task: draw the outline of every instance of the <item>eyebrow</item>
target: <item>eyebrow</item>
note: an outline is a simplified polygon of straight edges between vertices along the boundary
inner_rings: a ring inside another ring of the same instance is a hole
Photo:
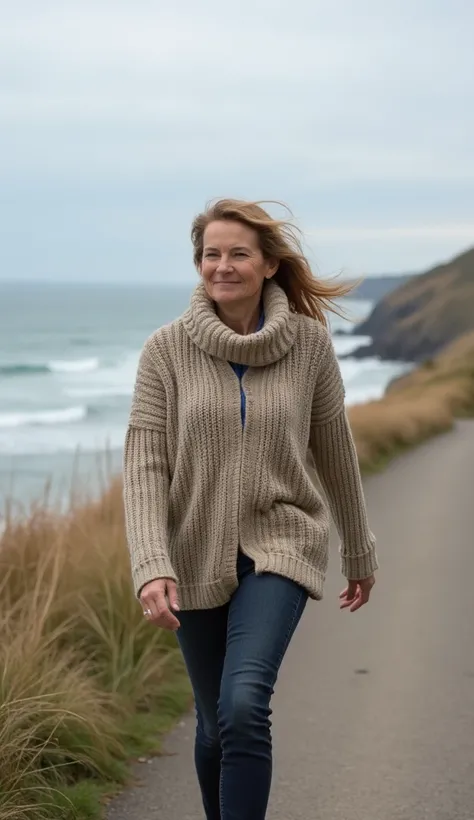
[[[233,252],[234,251],[244,251],[251,252],[251,249],[246,246],[236,246],[232,247]],[[203,251],[214,251],[219,252],[219,249],[212,246],[205,246]]]

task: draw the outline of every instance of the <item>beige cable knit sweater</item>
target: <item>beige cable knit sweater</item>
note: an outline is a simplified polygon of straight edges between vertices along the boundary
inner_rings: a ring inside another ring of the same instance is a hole
[[[212,608],[226,603],[237,586],[236,563],[238,547],[255,561],[256,572],[280,573],[303,585],[314,599],[321,599],[328,562],[329,517],[324,504],[308,473],[306,456],[309,443],[341,540],[342,573],[349,579],[364,579],[377,568],[374,537],[369,529],[357,458],[344,407],[344,388],[330,335],[319,321],[291,312],[285,292],[272,280],[264,288],[265,325],[261,331],[247,336],[238,335],[220,321],[201,283],[195,290],[190,307],[182,317],[152,334],[145,343],[139,364],[124,451],[124,496],[127,532],[135,591],[154,578],[176,579],[181,609]],[[242,379],[246,398],[246,423],[242,429],[240,410],[240,385],[229,361],[250,366]]]

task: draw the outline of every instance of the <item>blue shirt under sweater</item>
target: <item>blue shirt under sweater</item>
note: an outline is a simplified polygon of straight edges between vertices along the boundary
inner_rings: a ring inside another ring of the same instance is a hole
[[[248,368],[247,365],[231,363],[229,363],[239,379],[240,385],[241,407],[241,412],[242,426],[245,426],[246,412],[246,398],[244,390],[243,391],[242,380],[243,376]],[[262,309],[256,332],[260,331],[263,327],[265,318],[263,308]]]

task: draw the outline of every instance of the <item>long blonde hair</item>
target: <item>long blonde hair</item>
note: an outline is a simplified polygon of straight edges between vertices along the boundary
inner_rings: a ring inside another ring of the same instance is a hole
[[[358,283],[323,281],[314,276],[303,250],[300,238],[301,232],[288,220],[272,218],[261,206],[260,202],[231,199],[222,199],[207,205],[206,210],[193,220],[191,232],[194,264],[198,267],[202,260],[204,232],[206,227],[212,222],[218,220],[231,220],[240,222],[256,231],[259,237],[260,248],[265,259],[278,260],[279,266],[273,278],[287,294],[291,311],[315,318],[327,326],[326,310],[346,318],[343,310],[334,302],[353,290]],[[283,205],[291,216],[289,208],[282,203],[276,202],[272,204]]]

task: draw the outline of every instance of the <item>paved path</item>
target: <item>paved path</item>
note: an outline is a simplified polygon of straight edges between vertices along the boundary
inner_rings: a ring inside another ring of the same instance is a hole
[[[283,665],[274,698],[273,732],[275,759],[274,785],[268,815],[271,820],[474,820],[474,422],[460,422],[454,432],[430,442],[393,463],[386,472],[365,482],[372,527],[377,534],[381,569],[370,606],[353,615],[338,611],[337,595],[342,585],[335,553],[323,603],[310,602]],[[187,718],[170,737],[165,747],[171,754],[139,767],[145,785],[123,795],[110,807],[108,820],[202,820],[203,816],[192,764],[193,718]]]

